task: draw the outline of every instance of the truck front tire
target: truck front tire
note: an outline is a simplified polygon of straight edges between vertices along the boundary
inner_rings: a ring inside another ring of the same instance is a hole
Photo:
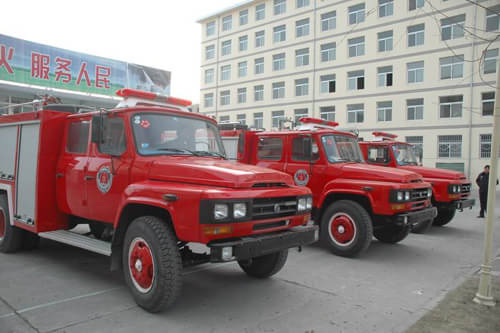
[[[347,200],[342,200],[333,203],[326,209],[321,220],[320,231],[320,236],[323,243],[329,246],[331,252],[337,255],[347,257],[354,257],[365,251],[369,246],[372,240],[373,234],[373,228],[371,219],[368,213],[361,205],[356,202]]]
[[[374,230],[374,235],[380,242],[392,244],[398,243],[407,237],[411,230],[410,226],[405,226],[401,227],[397,226],[389,226],[378,229]]]
[[[283,267],[286,262],[288,255],[288,250],[283,250],[278,252],[266,255],[260,257],[256,257],[249,260],[244,260],[238,261],[239,265],[246,274],[252,277],[259,278],[267,278],[279,272]]]
[[[134,219],[128,228],[124,239],[122,260],[125,280],[137,304],[149,312],[154,313],[164,310],[173,304],[180,294],[182,283],[182,263],[175,236],[173,232],[166,222],[156,217],[150,216],[145,216]]]
[[[12,253],[17,251],[21,249],[23,245],[23,239],[25,235],[25,231],[21,229],[10,224],[10,220],[8,204],[7,197],[0,194],[0,252],[7,253]]]
[[[438,207],[438,214],[436,218],[434,220],[433,225],[439,226],[443,226],[449,223],[454,217],[456,212],[456,208],[454,207]]]

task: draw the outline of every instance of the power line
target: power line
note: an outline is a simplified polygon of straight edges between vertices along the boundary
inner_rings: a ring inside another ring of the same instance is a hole
[[[497,15],[500,16],[500,12],[496,12],[494,9],[490,8],[488,8],[482,5],[475,1],[469,0],[465,0],[465,1],[482,8],[488,10],[486,11],[492,12]]]

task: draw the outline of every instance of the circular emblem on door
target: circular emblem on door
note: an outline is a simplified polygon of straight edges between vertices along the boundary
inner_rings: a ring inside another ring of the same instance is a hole
[[[109,168],[107,167],[103,167],[98,171],[97,176],[97,186],[100,192],[105,193],[107,193],[110,189],[112,185],[112,174]]]
[[[302,169],[300,169],[296,171],[294,175],[294,180],[297,186],[306,186],[308,183],[309,179],[309,175],[306,170]]]

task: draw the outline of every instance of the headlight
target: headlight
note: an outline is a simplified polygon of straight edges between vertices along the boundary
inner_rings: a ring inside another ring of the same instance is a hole
[[[307,199],[305,198],[299,198],[298,201],[298,211],[305,211],[307,206]]]
[[[307,210],[311,210],[312,209],[313,199],[312,197],[307,197],[307,201],[306,206]]]
[[[429,199],[430,198],[432,197],[432,189],[430,188],[429,187],[427,195]]]
[[[226,204],[215,204],[214,209],[214,216],[215,220],[219,220],[224,219],[228,217],[228,205]]]
[[[410,199],[410,192],[408,191],[407,190],[404,194],[404,199],[405,201],[409,201]]]
[[[397,198],[396,196],[397,201],[403,201],[404,199],[404,194],[403,192],[399,192],[398,190],[397,194]]]
[[[233,209],[233,217],[236,218],[236,219],[245,217],[247,213],[247,207],[245,203],[235,203]]]

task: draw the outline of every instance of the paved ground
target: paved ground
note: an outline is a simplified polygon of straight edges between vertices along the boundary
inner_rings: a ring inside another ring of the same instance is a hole
[[[349,259],[333,256],[325,249],[318,246],[306,247],[302,253],[292,252],[284,269],[275,277],[265,281],[250,279],[243,274],[236,264],[206,265],[186,270],[182,298],[171,311],[157,315],[151,315],[136,307],[125,287],[121,275],[108,272],[108,258],[81,250],[44,240],[39,250],[11,255],[0,255],[0,332],[217,332],[403,332],[437,304],[447,292],[455,288],[473,274],[480,262],[482,248],[484,220],[476,219],[477,210],[462,212],[446,227],[433,229],[426,235],[411,235],[400,244],[391,246],[374,241],[366,254],[361,259]],[[500,219],[496,218],[495,231],[495,254],[500,248]],[[497,204],[496,216],[500,216],[500,199]]]

